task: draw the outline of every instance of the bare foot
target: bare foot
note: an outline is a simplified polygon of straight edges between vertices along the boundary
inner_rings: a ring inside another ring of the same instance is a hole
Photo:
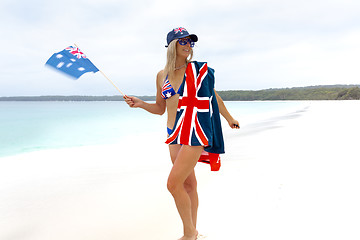
[[[184,236],[181,238],[177,240],[196,240],[198,235],[198,233],[196,230],[196,234],[192,236]]]
[[[184,236],[181,238],[177,240],[196,240],[197,238],[196,234],[195,236],[190,237]]]
[[[206,236],[199,234],[198,235],[196,239],[199,240],[201,240],[206,238]]]

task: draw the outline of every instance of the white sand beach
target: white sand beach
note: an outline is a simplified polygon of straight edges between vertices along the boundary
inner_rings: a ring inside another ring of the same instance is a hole
[[[359,171],[360,101],[309,101],[308,108],[282,117],[276,117],[265,121],[241,125],[242,130],[233,130],[223,125],[227,153],[222,158],[222,169],[218,172],[210,172],[209,166],[201,163],[196,166],[200,203],[197,229],[210,240],[236,239],[257,240],[271,239],[282,240],[304,240],[335,239],[360,240],[358,228],[360,224],[360,176]],[[166,188],[167,177],[171,166],[163,133],[148,137],[154,140],[149,144],[140,146],[136,136],[120,144],[113,145],[42,151],[0,158],[0,240],[128,240],[174,240],[181,237],[182,227],[173,200]]]

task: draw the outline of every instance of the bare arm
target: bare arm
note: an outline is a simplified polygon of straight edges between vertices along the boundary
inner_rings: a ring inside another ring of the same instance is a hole
[[[231,128],[240,128],[239,122],[233,118],[227,109],[222,99],[214,89],[214,90],[216,97],[218,103],[219,109],[220,114],[226,119],[228,123]]]
[[[166,109],[166,104],[165,100],[161,97],[161,85],[160,85],[162,78],[162,71],[160,71],[157,75],[157,79],[156,84],[157,88],[156,101],[155,103],[148,103],[136,97],[128,96],[124,97],[125,101],[130,107],[135,108],[141,108],[153,114],[156,114],[163,115]]]

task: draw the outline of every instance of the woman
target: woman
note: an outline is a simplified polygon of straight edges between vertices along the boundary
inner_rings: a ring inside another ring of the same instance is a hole
[[[178,111],[179,96],[184,90],[184,77],[186,69],[192,58],[193,54],[193,48],[198,39],[196,35],[188,33],[186,29],[182,28],[176,28],[169,32],[167,36],[167,62],[165,68],[158,73],[156,81],[157,91],[155,103],[147,103],[135,97],[125,97],[126,103],[133,108],[141,108],[151,113],[162,115],[166,110],[168,114],[167,123],[168,136],[174,132],[174,126],[176,123]],[[167,186],[175,201],[176,206],[183,223],[184,236],[180,240],[192,240],[197,239],[198,235],[196,228],[197,219],[198,201],[197,185],[194,168],[204,150],[204,146],[193,146],[181,144],[172,144],[168,146],[173,166],[169,175]],[[227,110],[220,96],[214,91],[217,100],[219,112],[227,121],[231,128],[239,128],[239,123],[230,114]]]

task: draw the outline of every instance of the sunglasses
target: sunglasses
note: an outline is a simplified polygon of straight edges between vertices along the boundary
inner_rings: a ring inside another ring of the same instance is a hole
[[[183,38],[178,40],[179,44],[183,46],[187,44],[188,43],[189,43],[191,48],[193,48],[195,44],[195,42],[194,42],[189,38]]]

